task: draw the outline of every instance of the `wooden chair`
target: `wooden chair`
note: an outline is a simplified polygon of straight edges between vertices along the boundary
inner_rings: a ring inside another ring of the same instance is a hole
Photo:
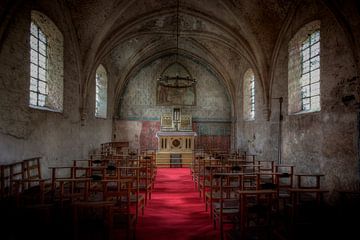
[[[141,168],[139,167],[120,167],[118,168],[120,179],[128,179],[132,181],[131,185],[130,186],[130,203],[133,208],[135,208],[136,221],[138,221],[138,219],[139,215],[143,216],[146,203],[146,199],[145,194],[140,192],[140,174]]]
[[[117,201],[117,203],[111,210],[111,233],[121,230],[126,230],[126,239],[136,239],[136,229],[137,217],[138,213],[132,211],[132,204],[133,186],[132,188],[133,183],[133,179],[128,179],[130,180],[125,180],[126,182],[122,184],[122,187],[120,191],[121,197],[120,196],[121,201]],[[137,206],[136,207],[137,210]]]
[[[129,142],[108,142],[106,143],[102,143],[101,146],[101,154],[105,156],[113,155],[117,155],[124,154],[126,150],[126,152],[128,152],[129,146]]]
[[[46,198],[50,192],[50,180],[42,178],[40,163],[40,158],[32,158],[1,166],[1,202],[0,206],[1,210],[1,217],[5,220],[8,227],[4,227],[3,236],[6,240],[8,235],[12,239],[18,239],[28,237],[32,235],[31,231],[26,230],[35,229],[39,226],[49,227],[53,219],[53,205],[50,198]],[[38,239],[46,239],[42,233],[35,234]],[[16,229],[12,227],[16,225]]]
[[[40,157],[36,157],[27,159],[21,161],[21,169],[22,173],[20,178],[12,180],[16,186],[16,190],[17,200],[18,204],[26,205],[33,204],[44,204],[45,200],[50,202],[51,190],[51,183],[50,179],[46,179],[42,177]],[[44,198],[47,197],[47,199]]]
[[[272,215],[274,207],[275,199],[277,198],[277,194],[276,190],[262,189],[256,190],[242,190],[238,191],[240,202],[240,219],[239,224],[240,239],[246,239],[250,236],[261,239],[272,239],[271,234],[273,227],[272,219]]]
[[[218,173],[213,175],[216,180],[217,178],[216,184],[214,187],[215,191],[218,191],[219,199],[215,202],[213,199],[213,205],[212,209],[214,229],[216,229],[216,224],[218,221],[219,229],[220,239],[224,239],[224,225],[227,224],[233,224],[233,225],[238,223],[238,219],[240,207],[240,203],[237,191],[242,190],[243,186],[243,173]]]
[[[205,186],[208,187],[208,190],[205,189],[204,200],[205,198],[205,211],[209,211],[207,210],[210,209],[210,217],[213,218],[213,208],[215,203],[220,201],[220,175],[217,173],[221,173],[221,167],[220,169],[216,167],[209,168],[210,172],[208,179],[206,179],[206,183]]]
[[[73,208],[74,236],[77,239],[82,236],[86,236],[89,234],[102,234],[102,238],[113,239],[114,234],[118,231],[125,231],[127,239],[135,239],[136,214],[131,209],[131,186],[134,180],[130,179],[101,179],[102,191],[101,193],[97,191],[95,195],[92,195],[84,201],[77,201],[72,203]]]
[[[144,193],[145,195],[145,203],[146,205],[147,201],[151,199],[151,195],[153,187],[153,172],[152,168],[153,168],[151,157],[147,156],[144,156],[139,158],[139,171],[140,169],[139,178],[139,186],[140,192]]]
[[[294,165],[278,164],[276,166],[275,164],[276,181],[278,193],[279,204],[278,208],[280,209],[284,209],[284,208],[289,202],[291,198],[291,193],[290,195],[289,189],[293,188],[294,178]]]
[[[10,200],[15,196],[14,181],[14,180],[21,179],[23,175],[22,170],[22,162],[15,162],[15,163],[0,165],[0,181],[1,179],[0,188],[0,199],[2,202]]]
[[[329,191],[321,187],[320,179],[325,175],[322,174],[294,174],[297,180],[295,187],[289,189],[291,197],[291,201],[287,205],[287,211],[289,218],[289,222],[288,229],[290,229],[290,236],[296,236],[305,231],[306,232],[305,226],[315,226],[318,224],[318,220],[322,217],[327,208],[324,197]],[[317,230],[315,230],[314,234],[318,234]]]
[[[59,204],[62,208],[67,203],[71,203],[75,201],[84,200],[88,197],[89,193],[91,178],[87,176],[89,176],[87,167],[73,166],[52,166],[48,168],[51,170],[51,183],[52,201]]]
[[[194,182],[194,186],[195,190],[198,190],[198,188],[200,180],[200,163],[204,158],[204,156],[195,156],[194,158],[194,162],[192,168],[192,178]]]
[[[264,183],[273,183],[274,185],[276,178],[275,180],[275,175],[271,175],[274,173],[275,173],[275,166],[274,161],[263,161],[260,160],[256,161],[257,166],[258,164],[257,171],[259,174],[260,172],[261,182]]]

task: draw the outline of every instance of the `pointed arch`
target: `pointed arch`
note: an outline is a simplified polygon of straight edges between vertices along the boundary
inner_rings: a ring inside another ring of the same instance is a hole
[[[61,32],[53,22],[53,21],[44,14],[37,11],[31,11],[30,40],[30,78],[29,101],[29,107],[38,108],[45,110],[63,112],[63,71],[64,66],[63,59],[63,36]]]
[[[320,106],[320,20],[315,20],[305,25],[294,35],[289,44],[288,81],[288,110],[290,114],[304,113],[309,112],[320,111],[321,107]]]

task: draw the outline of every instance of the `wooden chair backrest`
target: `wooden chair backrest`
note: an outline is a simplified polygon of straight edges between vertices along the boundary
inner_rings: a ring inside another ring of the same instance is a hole
[[[13,195],[13,185],[12,180],[23,179],[22,162],[16,162],[10,164],[0,165],[0,182],[1,180],[0,187],[0,199],[4,199]]]

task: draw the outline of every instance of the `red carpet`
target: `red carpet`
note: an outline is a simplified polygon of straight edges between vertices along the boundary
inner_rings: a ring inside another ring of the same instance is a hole
[[[152,198],[145,208],[145,214],[142,221],[140,217],[137,227],[136,239],[157,240],[201,240],[216,239],[216,233],[212,225],[209,215],[205,210],[205,205],[199,197],[199,193],[194,188],[194,184],[191,177],[189,168],[159,168],[157,174],[154,190],[152,194]]]

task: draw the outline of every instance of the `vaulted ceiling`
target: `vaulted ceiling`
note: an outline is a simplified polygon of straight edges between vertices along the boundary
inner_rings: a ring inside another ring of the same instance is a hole
[[[179,53],[182,57],[195,60],[215,72],[223,81],[231,99],[235,99],[243,74],[249,67],[253,69],[261,90],[264,104],[268,101],[270,92],[274,66],[282,41],[283,36],[300,6],[307,11],[315,11],[324,7],[330,10],[341,24],[342,19],[341,12],[337,10],[347,4],[339,0],[183,0],[179,0]],[[97,66],[106,61],[116,76],[115,95],[117,97],[133,74],[147,64],[162,57],[176,53],[177,0],[60,0],[56,2],[50,1],[32,1],[41,3],[39,7],[55,12],[54,16],[61,16],[66,20],[64,24],[72,37],[71,41],[74,48],[83,99],[83,106],[86,106],[86,97]],[[10,20],[11,11],[18,10],[25,3],[32,4],[26,1],[18,1],[5,0],[0,11],[3,23]],[[5,31],[3,25],[0,29],[0,37]],[[344,21],[344,30],[348,27]],[[354,38],[349,40],[356,42]],[[347,2],[357,2],[351,0]]]
[[[268,83],[264,81],[269,73],[269,67],[278,36],[291,7],[296,5],[296,1],[272,0],[250,0],[246,1],[224,0],[200,0],[196,1],[188,0],[179,0],[179,53],[183,56],[194,59],[206,65],[221,76],[231,96],[235,95],[234,91],[239,83],[240,75],[238,68],[242,65],[254,68],[256,74],[262,84],[263,91],[268,88]],[[67,0],[67,6],[70,12],[79,43],[80,53],[83,60],[83,71],[88,74],[84,78],[88,81],[92,80],[93,71],[98,64],[106,58],[112,59],[115,68],[121,76],[117,82],[118,93],[126,82],[129,75],[146,64],[165,55],[174,54],[176,49],[177,0],[158,0],[92,1]]]

